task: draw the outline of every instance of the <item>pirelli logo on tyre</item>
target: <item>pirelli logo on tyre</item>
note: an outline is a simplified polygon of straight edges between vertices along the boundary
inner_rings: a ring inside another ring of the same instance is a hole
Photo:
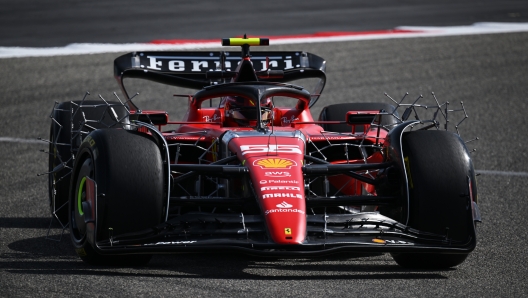
[[[93,147],[95,144],[95,140],[92,140],[94,139],[90,136],[87,136],[85,139],[85,141],[89,143],[90,147]]]
[[[296,162],[290,159],[282,158],[262,158],[254,161],[253,164],[255,166],[259,166],[263,169],[290,169],[295,166],[297,166]]]

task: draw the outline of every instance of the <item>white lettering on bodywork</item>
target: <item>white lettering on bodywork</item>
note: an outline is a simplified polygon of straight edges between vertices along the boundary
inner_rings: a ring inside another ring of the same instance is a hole
[[[242,145],[240,147],[243,155],[250,153],[271,153],[269,152],[276,153],[293,153],[302,154],[301,150],[300,150],[299,146],[295,145]]]

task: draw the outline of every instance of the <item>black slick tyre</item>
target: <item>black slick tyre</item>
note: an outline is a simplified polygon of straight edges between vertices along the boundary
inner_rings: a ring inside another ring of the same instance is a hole
[[[73,166],[73,158],[81,141],[79,137],[72,141],[72,124],[74,130],[78,130],[81,123],[84,119],[82,113],[78,112],[74,114],[81,102],[80,100],[72,102],[63,102],[58,104],[51,115],[53,119],[50,127],[49,164],[49,173],[56,168],[59,170],[49,174],[49,201],[51,213],[55,215],[64,227],[68,222],[67,203],[71,177],[71,170]],[[100,120],[100,123],[90,123],[90,127],[99,128],[108,127],[115,123],[115,119],[110,116],[110,112],[107,105],[101,101],[84,101],[82,105],[101,105],[97,107],[83,108],[84,118],[92,120]],[[126,110],[119,102],[108,102],[114,109],[119,118],[126,116]]]
[[[457,135],[447,131],[425,130],[404,133],[402,142],[405,163],[407,168],[408,183],[410,200],[409,205],[409,226],[420,231],[444,235],[449,239],[461,243],[468,243],[474,233],[474,224],[471,220],[471,196],[476,199],[476,188],[474,168],[471,159],[463,141]],[[438,253],[392,253],[394,260],[403,267],[412,268],[442,269],[456,266],[464,262],[469,253],[442,254]]]
[[[319,118],[320,121],[345,121],[346,115],[348,111],[378,111],[383,110],[388,113],[392,113],[395,109],[392,105],[385,103],[343,103],[339,104],[335,104],[324,107],[321,111]],[[321,126],[327,131],[335,132],[350,133],[352,128],[346,124],[322,124]],[[399,122],[395,117],[388,115],[382,117],[381,125],[387,125],[396,124]]]
[[[69,200],[70,233],[72,242],[77,253],[84,262],[96,265],[107,265],[134,266],[147,264],[152,255],[108,255],[100,254],[94,248],[98,241],[106,241],[112,236],[141,231],[151,228],[162,222],[163,218],[163,209],[165,194],[164,172],[160,151],[153,139],[146,134],[133,132],[117,129],[101,129],[93,132],[85,139],[79,148],[79,153],[76,159]],[[97,187],[97,218],[94,237],[90,237],[87,232],[82,204],[85,198],[85,192],[83,180],[86,176],[96,181]]]

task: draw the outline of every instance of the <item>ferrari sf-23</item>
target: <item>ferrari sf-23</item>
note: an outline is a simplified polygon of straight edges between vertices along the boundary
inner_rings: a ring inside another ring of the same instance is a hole
[[[412,116],[422,106],[415,101],[409,105],[393,99],[391,103],[343,103],[324,106],[316,121],[309,110],[319,98],[325,84],[325,59],[303,51],[250,51],[251,46],[269,45],[269,40],[261,38],[222,39],[223,46],[241,46],[239,51],[132,52],[114,60],[114,74],[124,95],[111,101],[105,98],[56,103],[51,114],[49,173],[49,192],[52,217],[68,230],[76,251],[82,260],[91,264],[146,264],[153,254],[217,251],[236,251],[252,255],[291,257],[306,257],[342,253],[390,254],[399,265],[406,267],[446,268],[461,264],[476,245],[475,223],[480,221],[474,166],[466,145],[457,132],[447,131],[449,107],[437,101],[435,118],[427,120]],[[192,90],[191,95],[177,95],[166,101],[171,105],[188,104],[183,120],[173,121],[165,111],[142,109],[126,91],[124,80],[130,77]],[[307,88],[296,82],[316,82]]]

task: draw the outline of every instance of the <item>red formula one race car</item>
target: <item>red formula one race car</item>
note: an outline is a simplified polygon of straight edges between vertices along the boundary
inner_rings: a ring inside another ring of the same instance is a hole
[[[114,74],[127,100],[87,100],[57,103],[52,112],[49,173],[50,201],[53,217],[69,230],[76,252],[84,261],[94,264],[144,264],[156,253],[192,252],[234,250],[256,255],[291,256],[309,256],[346,252],[369,253],[391,253],[397,263],[406,267],[453,267],[463,262],[476,245],[475,222],[480,221],[474,168],[466,146],[457,133],[449,132],[438,119],[446,120],[449,112],[457,111],[437,102],[433,120],[407,120],[420,109],[426,107],[417,103],[345,103],[325,106],[316,121],[309,111],[318,99],[325,84],[325,59],[307,52],[250,52],[250,46],[268,45],[268,39],[250,38],[223,39],[223,46],[242,46],[239,52],[135,52],[118,57],[114,64]],[[126,78],[144,79],[167,85],[194,89],[195,94],[173,99],[187,101],[188,109],[183,121],[170,121],[167,112],[141,109],[127,93],[122,80]],[[292,83],[307,79],[317,82],[311,91]]]

